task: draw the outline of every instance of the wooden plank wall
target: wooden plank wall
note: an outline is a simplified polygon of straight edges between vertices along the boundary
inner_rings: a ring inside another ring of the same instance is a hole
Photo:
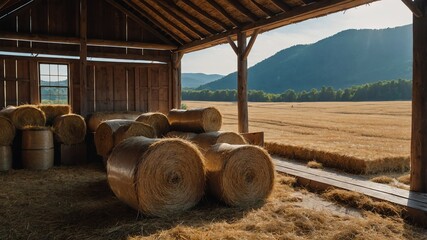
[[[87,105],[88,113],[103,111],[160,111],[166,113],[172,108],[170,97],[172,93],[170,72],[170,64],[150,64],[118,63],[88,62],[87,71]],[[17,57],[7,56],[0,56],[0,109],[9,105],[38,104],[40,100],[39,91],[39,84],[38,65],[40,62],[51,63],[66,63],[69,65],[70,77],[70,103],[74,113],[80,113],[80,97],[79,66],[77,60]]]

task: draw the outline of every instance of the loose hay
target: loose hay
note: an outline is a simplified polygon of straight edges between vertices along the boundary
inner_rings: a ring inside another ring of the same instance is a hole
[[[36,106],[43,111],[46,117],[46,124],[48,125],[52,125],[57,117],[71,113],[71,106],[66,104],[40,104]]]
[[[107,161],[107,173],[109,185],[116,196],[121,200],[135,209],[140,211],[146,215],[162,217],[182,212],[192,207],[197,204],[203,195],[205,184],[205,171],[203,163],[203,157],[194,145],[186,141],[178,139],[150,139],[143,137],[135,137],[125,140],[116,147]]]
[[[166,115],[162,113],[158,112],[153,112],[155,113],[145,113],[140,115],[136,120],[137,122],[141,122],[146,124],[152,127],[155,131],[157,137],[161,137],[165,135],[165,134],[169,132],[170,126],[169,121]]]
[[[86,124],[84,119],[82,116],[75,114],[68,114],[59,116],[54,120],[53,125],[53,131],[55,138],[58,142],[63,143],[67,145],[72,145],[80,143],[84,141],[86,134]]]
[[[307,163],[307,167],[317,169],[322,169],[323,167],[324,166],[320,163],[315,161],[310,161]]]
[[[2,115],[10,119],[13,124],[16,128],[21,130],[27,126],[45,126],[46,122],[46,118],[44,113],[36,107],[31,105],[22,105],[17,107],[11,106],[5,108],[0,111],[0,115]]]
[[[105,158],[109,155],[114,146],[124,139],[131,136],[143,136],[151,138],[155,137],[154,136],[154,131],[151,127],[147,125],[142,123],[138,123],[132,120],[122,120],[108,120],[101,123],[96,130],[94,139],[96,148],[97,154]]]
[[[15,128],[10,120],[7,118],[0,116],[0,146],[8,146],[12,144],[15,136]]]
[[[270,194],[273,188],[275,172],[273,163],[267,152],[260,147],[248,145],[232,145],[223,143],[214,145],[205,155],[206,159],[206,165],[209,191],[217,198],[229,205],[243,207],[253,206],[264,201]]]
[[[410,185],[410,174],[406,174],[406,175],[401,176],[397,178],[397,182],[398,181],[404,184]]]
[[[388,184],[393,182],[393,178],[392,178],[388,176],[380,176],[376,177],[373,177],[375,178],[369,179],[373,182],[385,184]]]
[[[169,112],[168,117],[171,127],[174,131],[194,132],[198,133],[207,132],[219,131],[222,125],[222,117],[220,113],[216,108],[212,107],[202,108],[185,110],[181,109],[173,109]]]
[[[88,131],[93,132],[95,132],[97,128],[103,121],[109,120],[122,119],[131,120],[135,120],[143,113],[139,112],[96,112],[89,116],[88,123],[87,122]]]

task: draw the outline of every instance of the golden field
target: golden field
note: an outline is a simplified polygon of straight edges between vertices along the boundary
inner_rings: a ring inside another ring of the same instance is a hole
[[[324,163],[328,166],[341,167],[347,170],[366,173],[393,170],[401,170],[409,167],[411,116],[411,101],[394,101],[390,102],[324,102],[302,103],[249,103],[249,132],[264,131],[266,143],[278,143],[279,147],[267,144],[267,148],[273,148],[273,153],[285,152],[286,157],[304,158],[308,161],[315,160]],[[215,106],[223,113],[223,130],[237,131],[237,102],[218,102],[184,101],[188,108]]]

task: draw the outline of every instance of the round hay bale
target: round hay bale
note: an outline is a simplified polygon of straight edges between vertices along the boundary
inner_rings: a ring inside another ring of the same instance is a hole
[[[171,131],[166,134],[165,137],[170,138],[180,138],[186,140],[190,140],[196,136],[198,135],[196,133],[184,132],[175,131]]]
[[[166,115],[162,113],[158,112],[153,112],[155,113],[145,113],[140,115],[136,120],[137,122],[141,122],[146,124],[152,127],[155,131],[157,137],[161,137],[165,135],[169,130],[170,126],[169,121]]]
[[[45,114],[41,110],[34,106],[30,105],[22,105],[17,107],[11,106],[10,106],[0,111],[0,115],[2,115],[10,119],[15,127],[16,128],[21,130],[25,128],[27,126],[45,126],[46,122]]]
[[[71,113],[71,106],[66,104],[40,104],[36,106],[43,111],[46,117],[46,124],[50,126],[50,125],[54,124],[54,122],[57,117]]]
[[[113,192],[120,200],[146,215],[162,217],[182,212],[192,207],[197,204],[204,194],[205,180],[205,172],[202,155],[194,145],[186,141],[179,139],[150,139],[143,137],[133,137],[123,141],[114,149],[107,162],[107,176],[109,184]]]
[[[67,114],[59,116],[54,120],[53,125],[53,131],[56,140],[60,143],[68,145],[72,145],[80,143],[85,140],[86,132],[86,124],[84,119],[82,116],[75,114]]]
[[[128,138],[132,137],[143,136],[149,138],[154,138],[156,137],[155,130],[150,126],[146,124],[139,122],[134,122],[129,125],[125,125],[118,128],[116,132],[114,134],[114,146],[118,145],[119,143]]]
[[[0,146],[0,171],[7,171],[11,169],[12,167],[12,150],[10,146]]]
[[[169,112],[168,117],[170,124],[172,129],[176,131],[191,132],[199,133],[216,131],[220,130],[222,123],[222,117],[220,113],[216,108],[212,107],[207,108],[193,109],[186,110],[180,109],[173,109]]]
[[[51,129],[47,127],[26,127],[22,132],[22,161],[24,168],[28,169],[37,170],[45,170],[49,168],[53,167],[54,161],[54,150],[53,135]]]
[[[139,112],[96,112],[89,116],[87,124],[88,130],[88,131],[93,132],[95,132],[98,126],[103,122],[107,120],[115,120],[122,119],[131,120],[135,120],[143,113]]]
[[[272,191],[274,183],[274,178],[275,170],[270,156],[265,150],[259,147],[251,145],[232,145],[223,143],[214,145],[205,155],[206,160],[205,163],[207,175],[209,191],[217,198],[222,201],[231,206],[248,207],[260,203],[268,197]]]
[[[194,143],[204,152],[208,151],[213,145],[220,143],[226,143],[236,145],[241,145],[246,144],[246,142],[244,138],[239,134],[234,132],[227,132],[217,131],[219,132],[214,132],[204,133],[198,134],[189,140]]]
[[[15,136],[15,128],[12,123],[8,118],[0,116],[0,146],[8,146],[12,144]]]
[[[122,140],[128,137],[137,135],[152,138],[154,138],[154,131],[151,127],[147,125],[142,123],[138,123],[132,120],[121,119],[119,120],[108,120],[101,123],[96,130],[94,139],[96,148],[97,154],[105,158],[109,155],[114,146]]]

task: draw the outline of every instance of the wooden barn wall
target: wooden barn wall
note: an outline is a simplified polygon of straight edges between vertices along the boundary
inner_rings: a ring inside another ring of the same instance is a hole
[[[79,37],[79,0],[37,0],[31,6],[20,12],[16,16],[12,15],[6,17],[0,20],[0,31],[16,33],[31,34],[39,34],[56,36],[75,37]],[[138,24],[122,12],[115,8],[104,0],[89,0],[88,3],[88,39],[100,39],[120,41],[130,41],[156,43],[163,43],[158,38]],[[0,51],[9,51],[41,53],[65,55],[79,56],[79,45],[46,43],[25,41],[5,40],[0,40]],[[88,56],[109,57],[119,58],[121,56],[124,58],[136,58],[140,55],[142,59],[152,58],[153,60],[164,61],[168,58],[170,53],[167,51],[132,49],[130,48],[104,47],[88,46]]]
[[[87,83],[86,90],[88,114],[98,111],[160,111],[165,113],[172,108],[172,100],[171,75],[170,64],[148,64],[118,63],[88,62],[87,71]],[[79,78],[79,65],[77,60],[16,57],[8,56],[0,56],[0,109],[9,105],[38,104],[40,100],[38,63],[65,63],[69,65],[69,102],[73,109],[73,112],[80,113],[81,89]]]

